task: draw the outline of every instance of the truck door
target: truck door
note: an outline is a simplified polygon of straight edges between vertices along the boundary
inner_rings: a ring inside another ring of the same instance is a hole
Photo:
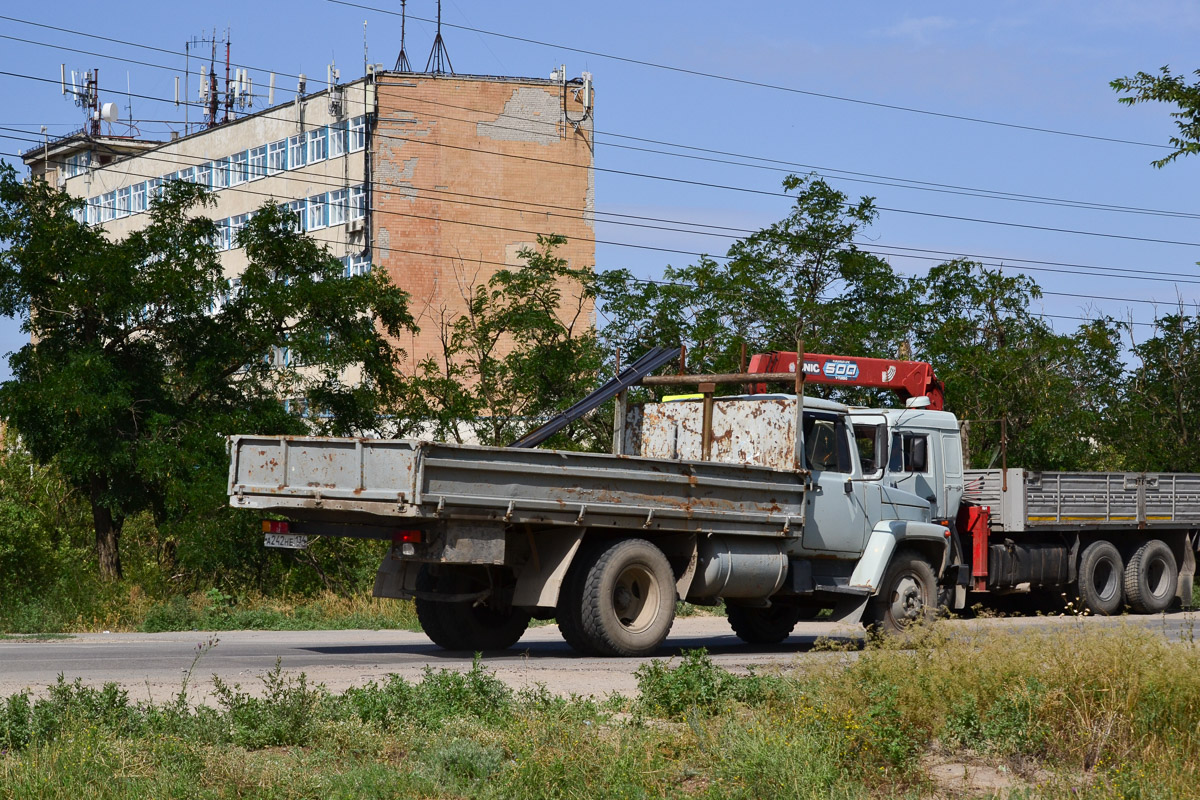
[[[943,473],[940,467],[943,452],[937,436],[928,431],[894,432],[891,446],[887,480],[894,487],[918,496],[931,503],[932,518],[944,517],[945,490],[937,479]]]
[[[803,548],[810,550],[860,554],[865,542],[867,523],[865,488],[853,452],[852,433],[844,415],[833,412],[806,412],[804,416],[805,454],[808,467],[812,472],[812,488],[806,499],[806,519],[803,536]]]

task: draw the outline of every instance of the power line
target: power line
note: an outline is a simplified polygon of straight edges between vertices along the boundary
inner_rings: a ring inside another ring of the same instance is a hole
[[[1172,149],[1167,145],[1020,124],[886,103],[871,101],[713,73],[565,45],[546,42],[530,38],[501,33],[480,28],[443,22],[443,27],[450,27],[514,41],[562,50],[650,68],[748,86],[872,107],[1006,128],[1068,137],[1162,149]],[[398,12],[343,0],[326,0],[331,3],[399,17]],[[409,14],[410,18],[431,22],[427,19]]]
[[[504,262],[499,262],[478,258],[465,259],[461,256],[412,250],[376,244],[372,244],[371,249],[380,251],[462,262],[467,261],[477,264],[511,269],[514,265]],[[1027,313],[1035,317],[1069,320],[1077,322],[1095,322],[1092,318],[1037,312],[1027,309]],[[632,278],[633,282],[641,283],[689,287],[694,285],[689,284],[638,278]],[[345,245],[343,241],[315,236],[310,232],[304,232],[306,236],[315,242],[324,244]],[[1130,319],[1126,324],[1156,327],[1155,323],[1144,322]],[[1076,297],[1091,299],[1109,299],[1084,295],[1070,295]],[[19,157],[19,154],[0,152],[0,156]],[[393,213],[378,209],[371,209],[372,213]],[[146,214],[148,211],[132,212],[131,216]],[[1154,302],[1146,301],[1128,300],[1127,302]],[[0,138],[15,138],[0,134]],[[985,310],[977,307],[971,307],[971,310]],[[236,191],[247,191],[237,186]],[[828,301],[830,298],[820,298]]]
[[[728,165],[786,173],[795,169],[806,169],[839,174],[822,176],[830,179],[921,191],[1043,205],[1071,207],[1092,210],[1162,216],[1176,216],[1200,219],[1200,214],[1196,213],[1134,207],[969,187],[853,171],[730,152],[603,131],[593,131],[594,136],[599,135],[649,143],[724,156],[769,162],[765,164],[750,164],[729,160],[598,141],[600,146]],[[56,49],[61,49],[93,56],[176,72],[174,67],[0,34],[0,38]],[[166,49],[0,15],[0,19],[4,19],[178,56],[185,54]],[[410,98],[410,102],[418,102],[478,113],[490,113],[477,109],[420,98]],[[534,124],[555,127],[557,123],[537,120],[525,120]],[[286,77],[299,77],[283,71],[272,70]],[[471,122],[454,117],[439,117],[444,119]],[[268,71],[262,68],[252,68],[258,71]],[[156,120],[164,122],[177,122],[173,120]],[[189,106],[202,104],[187,102]],[[167,102],[159,98],[146,98]]]
[[[943,261],[946,255],[959,258],[984,259],[993,259],[995,263],[984,263],[985,266],[1004,267],[1004,261],[1027,261],[917,248],[854,242],[855,246],[863,252],[885,256],[894,256],[927,261]],[[1200,284],[1193,274],[1161,271],[1151,274],[1144,270],[1129,268],[1063,264],[1062,266],[1077,266],[1085,270],[1109,272],[1109,278],[1131,280],[1148,280],[1177,284]],[[499,230],[536,236],[539,232],[497,225],[379,209],[373,209],[375,213],[387,215]],[[584,240],[592,243],[697,257],[708,257],[729,261],[729,256],[713,255],[708,253],[593,238]],[[600,220],[609,224],[627,225],[694,235],[715,235],[724,238],[737,238],[729,235],[623,222]],[[162,162],[176,167],[190,157],[197,165],[207,160],[197,156],[179,156],[175,158],[158,158],[145,153],[139,157],[145,160]],[[433,198],[437,202],[442,202],[487,208],[498,211],[521,213],[521,209],[465,201]],[[1055,273],[1093,276],[1093,273],[1047,266],[1025,266],[1026,270]],[[274,195],[244,187],[224,187],[221,191],[230,191],[276,199]],[[346,188],[348,184],[316,180],[315,176],[310,176],[309,184],[330,188]],[[893,253],[888,250],[901,250],[928,253],[940,253],[942,256],[916,255],[910,253]],[[521,203],[500,198],[489,198],[460,193],[453,194],[480,199],[490,199],[517,204]],[[150,179],[161,176],[130,172],[120,174]],[[1089,295],[1074,295],[1066,293],[1054,293],[1064,296],[1072,296],[1087,299],[1106,299]],[[575,220],[573,215],[548,212],[538,212]],[[414,187],[417,191],[442,193],[443,190]],[[4,136],[17,141],[36,141],[36,139]],[[1054,265],[1060,262],[1029,262],[1047,265]],[[384,186],[371,181],[370,186]],[[1134,302],[1155,302],[1134,300]],[[747,233],[755,232],[743,229]],[[1165,277],[1170,275],[1178,278]]]

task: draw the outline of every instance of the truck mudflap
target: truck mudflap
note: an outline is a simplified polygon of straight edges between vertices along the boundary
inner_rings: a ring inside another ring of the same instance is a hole
[[[932,560],[935,572],[941,577],[949,541],[949,529],[940,525],[915,521],[894,520],[877,523],[870,533],[866,547],[850,578],[849,586],[867,589],[872,593],[877,591],[893,554],[900,545],[907,542],[912,543],[937,554]]]

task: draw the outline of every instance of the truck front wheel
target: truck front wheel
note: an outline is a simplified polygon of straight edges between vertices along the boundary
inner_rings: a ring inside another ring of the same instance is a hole
[[[933,567],[923,555],[913,549],[900,549],[894,554],[881,582],[878,592],[868,602],[863,619],[864,626],[886,633],[897,633],[914,623],[932,618],[937,604],[937,578]]]
[[[731,605],[727,607],[728,620],[736,636],[743,641],[752,644],[775,644],[781,642],[788,637],[801,617],[801,610],[798,606],[777,604],[765,608]]]
[[[1122,588],[1124,569],[1120,554],[1114,545],[1107,541],[1097,540],[1088,545],[1081,554],[1078,570],[1078,595],[1084,607],[1095,614],[1108,616],[1118,613],[1122,607],[1123,595]]]
[[[1156,539],[1143,544],[1129,560],[1124,573],[1124,588],[1127,602],[1135,612],[1145,614],[1158,613],[1168,609],[1176,594],[1178,578],[1178,569],[1174,555],[1166,543]]]
[[[417,582],[417,596],[414,602],[418,618],[426,635],[438,646],[450,650],[468,650],[475,651],[507,649],[517,642],[526,630],[530,620],[530,613],[511,607],[503,609],[484,598],[465,600],[445,600],[438,596],[450,597],[475,594],[487,587],[486,580],[473,576],[462,570],[448,571],[434,576],[427,566],[421,569]]]
[[[643,656],[654,652],[667,636],[673,623],[676,597],[675,576],[663,552],[645,539],[627,539],[588,552],[588,562],[581,564],[578,631],[587,642],[588,650],[600,655],[621,656]]]

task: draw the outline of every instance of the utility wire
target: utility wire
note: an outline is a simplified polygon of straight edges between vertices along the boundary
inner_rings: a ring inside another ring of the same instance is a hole
[[[1094,271],[1105,271],[1111,279],[1148,280],[1171,283],[1200,284],[1194,274],[1159,271],[1152,273],[1132,268],[1108,267],[1092,265],[1073,265],[1067,264],[1063,266],[1080,266],[1085,272],[1048,266],[1028,266],[1023,268],[1032,271],[1094,276]],[[885,245],[868,242],[852,242],[860,251],[876,255],[899,257],[929,261],[944,261],[946,255],[959,258],[997,258],[933,250]],[[498,230],[536,236],[541,232],[465,220],[458,220],[383,209],[373,209],[374,213],[386,215]],[[691,256],[730,260],[729,256],[713,255],[709,253],[591,238],[583,240],[591,243]],[[714,235],[729,239],[737,237],[728,235],[624,222],[600,220],[609,224],[627,225],[695,235]],[[447,200],[432,197],[437,202],[443,202],[488,208],[493,210],[522,213],[521,209],[457,200]],[[138,157],[148,161],[158,161],[179,167],[181,161],[188,158],[194,159],[198,165],[207,160],[196,156],[182,156],[175,158],[159,158],[146,154]],[[256,191],[249,187],[233,186],[213,191],[230,191],[277,200],[276,196],[266,192]],[[340,189],[347,188],[349,184],[316,180],[316,176],[307,176],[309,185]],[[938,256],[888,252],[895,249],[942,254]],[[150,180],[161,176],[132,172],[119,173]],[[1095,296],[1063,293],[1052,293],[1085,299],[1114,299]],[[995,263],[985,263],[984,266],[1005,267],[1004,261],[1020,261],[1016,259],[997,259]],[[17,141],[38,141],[28,137],[2,136]],[[577,221],[577,216],[565,214],[553,214]],[[420,192],[440,190],[412,187]],[[1156,305],[1155,301],[1130,300],[1133,302],[1146,302]],[[1057,262],[1035,262],[1041,264],[1052,265]],[[387,185],[371,182],[372,187]]]
[[[867,100],[797,88],[664,64],[640,59],[512,35],[464,25],[442,22],[442,26],[539,46],[557,49],[660,70],[799,95],[809,96],[872,107],[1012,129],[1098,141],[1161,149],[1172,149],[1166,145],[1020,124]],[[344,0],[326,0],[331,3],[399,17],[399,12]],[[409,18],[429,22],[426,18],[408,14]]]
[[[947,184],[825,167],[712,149],[603,131],[593,131],[593,135],[626,139],[712,154],[702,156],[606,142],[595,142],[600,146],[755,169],[786,173],[797,169],[839,174],[821,176],[829,179],[922,191],[1044,205],[1138,214],[1200,218],[1200,213],[1183,212],[1099,203]],[[177,68],[149,62],[0,34],[0,38],[175,72]],[[0,18],[101,39],[179,56],[183,54],[161,48],[13,18],[0,15]],[[491,113],[479,109],[420,98],[410,98],[411,101],[477,113]],[[557,128],[557,122],[523,119],[522,122]],[[766,162],[762,164],[754,164],[713,157],[717,155]],[[177,120],[142,120],[148,122],[163,122],[179,124]],[[299,77],[282,71],[271,70],[285,77]],[[439,117],[464,122],[474,122],[453,117]],[[204,106],[188,101],[189,106]],[[146,98],[167,102],[159,98]],[[283,89],[294,94],[295,90]]]
[[[791,195],[785,192],[750,188],[716,183],[573,163],[511,153],[504,153],[442,142],[430,142],[418,137],[409,137],[381,134],[376,131],[375,137],[457,150],[579,169],[590,169],[600,172],[655,180],[702,188],[707,188],[791,199]],[[912,215],[1073,235],[1191,247],[1200,247],[1200,242],[1174,240],[1037,225],[929,212],[886,206],[875,206],[876,210]],[[54,80],[1,70],[0,75],[56,84]],[[172,103],[175,101],[147,95],[131,94],[138,97],[164,103]],[[853,204],[845,203],[846,208],[852,208]]]

